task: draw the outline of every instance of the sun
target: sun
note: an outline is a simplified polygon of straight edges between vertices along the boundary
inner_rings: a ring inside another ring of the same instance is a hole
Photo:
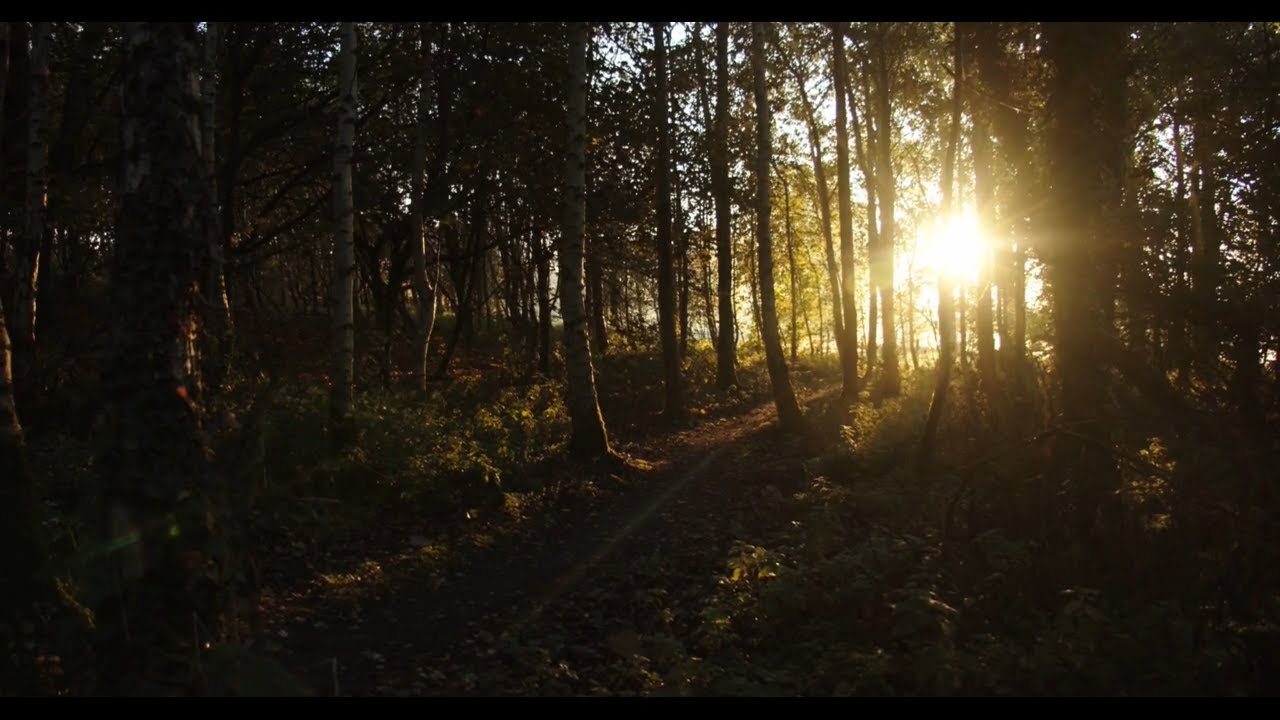
[[[973,212],[969,211],[943,220],[936,221],[925,244],[924,265],[930,270],[955,282],[969,285],[976,284],[985,249],[985,244],[979,229],[977,219]]]

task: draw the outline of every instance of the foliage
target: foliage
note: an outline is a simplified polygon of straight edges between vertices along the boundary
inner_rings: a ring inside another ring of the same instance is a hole
[[[1012,480],[1012,488],[985,487],[968,515],[980,519],[959,538],[944,538],[944,523],[957,491],[954,482],[924,481],[882,467],[876,472],[847,468],[814,478],[790,498],[760,494],[754,501],[793,520],[751,545],[734,548],[701,632],[721,638],[717,657],[750,656],[750,665],[724,667],[723,672],[747,679],[770,667],[771,681],[786,694],[1235,694],[1261,691],[1259,667],[1268,660],[1253,650],[1262,627],[1274,627],[1276,609],[1221,613],[1205,603],[1223,587],[1213,568],[1233,567],[1239,554],[1274,553],[1252,529],[1235,531],[1195,552],[1182,545],[1203,533],[1195,510],[1182,507],[1183,523],[1139,525],[1111,545],[1118,562],[1092,586],[1083,585],[1073,550],[1021,532],[1031,518],[998,515],[1019,509],[1003,495],[1031,492],[1033,485]],[[859,456],[892,455],[892,444],[912,444],[913,433],[858,434],[856,427],[920,427],[919,415],[894,406],[873,410],[863,406],[846,432],[846,442],[859,447]],[[1007,458],[1005,470],[1031,471],[1035,456],[1024,449]],[[694,683],[688,692],[722,692],[726,685]],[[1261,601],[1269,591],[1256,584],[1244,592]],[[1227,503],[1228,487],[1216,487],[1217,503]],[[1042,528],[1057,523],[1051,515],[1035,519]],[[1149,517],[1139,503],[1131,508],[1137,517]]]
[[[374,391],[360,394],[352,413],[361,434],[357,443],[336,453],[327,446],[327,398],[322,388],[307,386],[285,388],[265,427],[267,482],[286,493],[312,492],[385,510],[407,503],[447,515],[485,495],[498,496],[511,483],[514,472],[556,453],[563,441],[567,420],[558,383],[543,382],[522,386],[496,387],[486,379],[478,377],[458,380],[419,399],[403,391]]]

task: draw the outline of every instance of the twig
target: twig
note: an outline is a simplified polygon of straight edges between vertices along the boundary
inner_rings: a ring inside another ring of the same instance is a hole
[[[338,661],[336,657],[330,659],[331,673],[333,689],[333,696],[336,697],[340,696],[340,690],[338,674]]]

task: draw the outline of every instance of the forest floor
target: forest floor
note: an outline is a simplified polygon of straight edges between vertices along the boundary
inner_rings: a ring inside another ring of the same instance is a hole
[[[772,401],[737,414],[614,444],[625,464],[545,468],[539,492],[507,494],[502,507],[468,511],[462,522],[442,528],[428,519],[351,527],[340,534],[278,542],[263,563],[264,651],[318,695],[673,694],[689,690],[704,650],[693,639],[704,633],[710,599],[719,584],[738,577],[728,561],[772,526],[790,524],[794,518],[759,508],[759,493],[742,493],[742,484],[776,484],[784,490],[805,478],[808,449],[803,440],[779,435]],[[836,386],[801,393],[811,412],[834,397]]]

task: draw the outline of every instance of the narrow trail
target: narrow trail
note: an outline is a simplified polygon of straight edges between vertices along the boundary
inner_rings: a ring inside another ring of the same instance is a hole
[[[777,435],[774,405],[768,401],[751,410],[623,448],[633,457],[656,459],[624,481],[626,487],[600,497],[552,504],[554,515],[504,533],[477,533],[474,553],[463,560],[425,537],[392,540],[371,560],[345,574],[331,573],[307,591],[277,596],[268,620],[270,647],[286,667],[321,695],[511,694],[521,690],[501,682],[507,647],[520,638],[565,636],[592,627],[570,617],[584,592],[625,606],[634,562],[679,566],[672,578],[710,577],[734,538],[734,531],[716,522],[717,511],[732,500],[734,479],[749,470],[736,455],[755,438]],[[833,394],[834,387],[806,395],[805,404],[818,403]],[[599,617],[595,621],[617,625],[628,638],[623,618]],[[616,632],[595,640],[616,643]],[[621,597],[608,598],[612,586]]]

